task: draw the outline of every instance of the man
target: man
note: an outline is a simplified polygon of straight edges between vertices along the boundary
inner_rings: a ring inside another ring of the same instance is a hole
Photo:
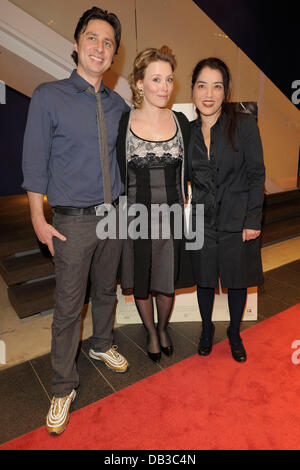
[[[126,359],[116,351],[117,346],[113,346],[113,317],[116,299],[115,289],[116,277],[122,246],[121,240],[97,239],[96,226],[103,215],[103,202],[112,205],[106,206],[118,210],[118,197],[123,191],[115,150],[119,119],[129,108],[119,95],[103,85],[103,75],[110,67],[120,43],[121,26],[117,17],[112,13],[94,7],[84,13],[80,19],[74,34],[75,42],[72,56],[77,66],[68,79],[42,84],[36,89],[32,97],[24,139],[23,161],[24,187],[28,194],[33,226],[39,240],[47,245],[54,258],[56,276],[55,305],[53,316],[51,358],[54,374],[52,385],[53,397],[46,421],[47,430],[51,434],[61,434],[68,424],[70,407],[76,395],[79,379],[75,359],[80,339],[81,314],[89,273],[91,278],[93,332],[89,354],[94,359],[103,361],[109,368],[117,372],[125,372],[129,365]],[[48,224],[43,214],[43,197],[45,193],[54,212],[53,225]]]

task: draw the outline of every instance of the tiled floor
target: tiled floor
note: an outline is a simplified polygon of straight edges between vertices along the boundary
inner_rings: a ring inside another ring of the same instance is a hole
[[[115,342],[132,365],[126,374],[116,374],[107,369],[103,364],[88,358],[88,339],[83,340],[78,357],[78,366],[81,382],[77,398],[73,404],[72,411],[78,409],[107,396],[123,388],[128,386],[196,353],[196,349],[201,328],[201,321],[197,322],[170,322],[169,330],[174,346],[174,353],[172,357],[168,358],[164,356],[159,364],[151,362],[146,354],[144,327],[140,324],[131,324],[120,326],[115,329]],[[36,428],[44,425],[44,420],[50,404],[51,396],[51,379],[52,373],[49,353],[36,357],[33,353],[32,358],[11,367],[6,367],[0,371],[0,444]],[[285,247],[281,244],[267,247],[265,267],[265,285],[258,289],[258,323],[295,304],[300,302],[300,259],[299,252],[294,250],[296,244],[299,249],[299,238],[291,242],[293,255],[287,255],[288,264],[284,264],[283,253]],[[216,322],[215,344],[226,338],[226,329],[228,322]],[[257,322],[242,322],[242,330],[251,327]],[[276,251],[281,253],[281,259],[276,261]],[[38,329],[32,328],[34,335],[39,335]],[[50,332],[47,326],[46,333],[50,340]],[[26,324],[31,324],[28,319]],[[23,340],[21,335],[18,340]]]

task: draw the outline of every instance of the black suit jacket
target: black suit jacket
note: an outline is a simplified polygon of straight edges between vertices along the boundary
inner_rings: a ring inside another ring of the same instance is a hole
[[[245,228],[249,229],[260,230],[264,197],[265,168],[263,161],[263,151],[258,126],[253,115],[242,113],[237,113],[237,122],[234,137],[236,151],[232,146],[228,134],[229,117],[224,112],[220,118],[220,128],[217,134],[215,143],[212,127],[211,139],[214,146],[213,151],[215,162],[214,166],[207,158],[201,158],[197,163],[197,175],[195,175],[192,162],[195,157],[195,147],[196,133],[201,131],[201,119],[191,122],[191,136],[189,148],[188,167],[189,178],[192,185],[192,202],[210,206],[211,212],[215,218],[217,228],[221,231],[232,232],[241,231]],[[195,186],[195,179],[197,179],[197,199],[194,198]]]

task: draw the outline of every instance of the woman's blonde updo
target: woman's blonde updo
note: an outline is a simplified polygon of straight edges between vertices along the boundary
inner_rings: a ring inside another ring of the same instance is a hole
[[[171,66],[173,73],[175,69],[177,64],[177,63],[174,55],[169,47],[164,44],[160,49],[148,48],[138,54],[136,58],[135,58],[133,71],[129,78],[129,82],[132,93],[132,100],[135,107],[138,108],[141,106],[143,99],[142,95],[136,84],[140,80],[144,79],[146,69],[150,63],[159,61],[163,61],[168,62]]]

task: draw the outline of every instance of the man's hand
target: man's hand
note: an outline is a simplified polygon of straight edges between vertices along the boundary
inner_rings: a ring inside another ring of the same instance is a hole
[[[43,203],[43,195],[41,194],[27,191],[31,213],[31,218],[33,227],[39,241],[47,245],[50,252],[53,257],[54,255],[53,238],[54,236],[58,238],[63,241],[67,240],[65,236],[58,232],[52,225],[48,224],[44,216]]]
[[[33,227],[38,238],[40,242],[41,242],[47,245],[50,252],[53,257],[54,255],[53,238],[54,236],[58,238],[63,241],[67,241],[66,237],[56,230],[52,225],[48,224],[46,220],[36,220],[32,219]]]
[[[261,231],[259,230],[247,229],[243,229],[242,236],[243,242],[256,239],[260,235]]]

